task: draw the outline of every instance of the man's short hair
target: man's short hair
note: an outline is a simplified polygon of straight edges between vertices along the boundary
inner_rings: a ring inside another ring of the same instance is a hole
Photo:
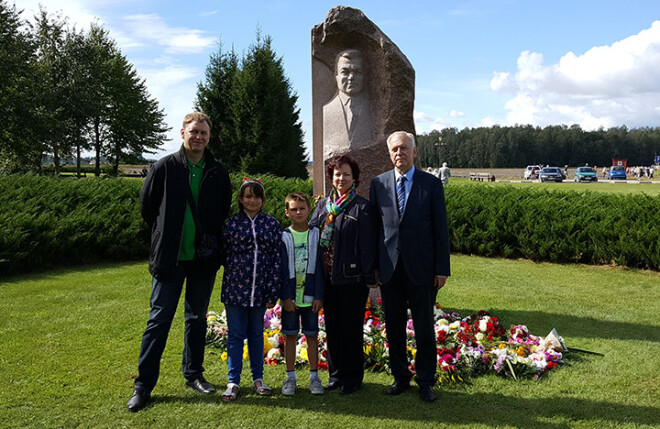
[[[183,124],[183,128],[186,128],[190,123],[194,121],[201,122],[206,122],[208,125],[210,130],[212,127],[212,123],[209,117],[205,114],[201,112],[194,112],[188,114],[184,117]]]
[[[397,131],[390,134],[390,135],[387,139],[387,143],[388,149],[389,149],[391,145],[391,141],[398,137],[405,136],[411,141],[412,141],[412,149],[415,149],[416,145],[415,136],[411,133],[404,131]]]
[[[308,208],[312,209],[311,208],[311,206],[310,201],[307,195],[301,192],[293,192],[288,194],[285,198],[285,206],[288,211],[289,207],[289,203],[294,201],[299,202],[303,202],[307,204]]]
[[[344,58],[350,60],[359,59],[363,59],[362,52],[356,49],[347,49],[338,53],[335,58],[334,65],[335,70],[335,74],[336,76],[338,72],[337,65],[340,58]]]

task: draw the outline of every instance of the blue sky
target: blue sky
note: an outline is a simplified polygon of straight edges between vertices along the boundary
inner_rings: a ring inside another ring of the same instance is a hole
[[[363,0],[343,4],[359,9],[397,44],[416,70],[415,122],[418,133],[449,127],[463,128],[479,126],[525,124],[542,125],[579,123],[585,129],[625,125],[629,127],[660,126],[660,0],[556,0],[551,2],[531,0],[443,0],[375,1]],[[255,39],[256,29],[272,37],[274,50],[283,60],[285,71],[296,93],[306,140],[311,156],[311,28],[324,20],[327,12],[338,3],[319,0],[242,1],[204,0],[191,3],[167,0],[48,0],[40,2],[51,14],[59,11],[79,28],[86,28],[95,19],[107,29],[165,111],[171,139],[156,156],[171,152],[180,145],[179,131],[182,117],[192,109],[197,83],[201,81],[210,55],[218,50],[218,41],[242,54]],[[24,9],[24,17],[31,17],[38,9],[39,0],[14,0],[18,9]]]

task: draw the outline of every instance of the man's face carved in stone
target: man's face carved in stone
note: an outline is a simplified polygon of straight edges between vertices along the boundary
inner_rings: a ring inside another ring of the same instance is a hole
[[[356,58],[350,59],[343,57],[339,57],[337,64],[337,70],[336,79],[339,90],[350,96],[356,95],[363,91],[363,79],[362,58]]]

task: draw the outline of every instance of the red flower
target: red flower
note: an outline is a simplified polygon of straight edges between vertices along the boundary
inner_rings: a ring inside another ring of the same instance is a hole
[[[554,362],[551,361],[547,363],[547,367],[549,371],[550,370],[556,367],[558,363]]]

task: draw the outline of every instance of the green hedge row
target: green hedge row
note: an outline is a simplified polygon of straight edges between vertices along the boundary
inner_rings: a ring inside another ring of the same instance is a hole
[[[453,252],[512,258],[526,258],[537,261],[570,262],[593,264],[614,264],[656,270],[660,269],[660,198],[643,194],[619,194],[598,192],[552,191],[480,184],[470,184],[462,186],[447,186],[446,193],[449,227]]]
[[[4,274],[45,269],[51,267],[109,260],[113,261],[133,259],[144,256],[148,250],[148,232],[140,216],[138,199],[141,181],[108,179],[79,179],[26,175],[0,177],[0,274]]]
[[[53,267],[103,261],[133,260],[137,258],[146,258],[148,254],[149,232],[139,213],[139,192],[143,180],[110,178],[104,179],[88,178],[82,179],[27,175],[0,176],[0,275],[40,270]],[[266,190],[265,211],[273,215],[285,225],[290,224],[284,214],[284,198],[291,189],[312,195],[312,184],[310,180],[284,179],[267,175],[263,179]],[[244,175],[236,174],[230,178],[236,194]],[[232,213],[239,211],[235,194],[232,199]]]
[[[560,192],[480,184],[446,187],[449,225],[453,252],[557,262],[576,262],[592,264],[614,264],[656,270],[660,269],[660,198],[639,194],[624,195],[595,192]],[[0,177],[0,275],[47,269],[52,267],[102,261],[114,261],[147,258],[149,233],[139,213],[139,190],[143,181],[134,179],[79,179],[23,175]],[[278,219],[284,225],[290,225],[284,214],[284,196],[293,190],[312,195],[312,180],[288,179],[265,175],[266,201],[264,210]],[[231,178],[235,193],[240,185],[243,174],[234,174]],[[237,200],[235,194],[232,199],[232,213],[237,213]]]

